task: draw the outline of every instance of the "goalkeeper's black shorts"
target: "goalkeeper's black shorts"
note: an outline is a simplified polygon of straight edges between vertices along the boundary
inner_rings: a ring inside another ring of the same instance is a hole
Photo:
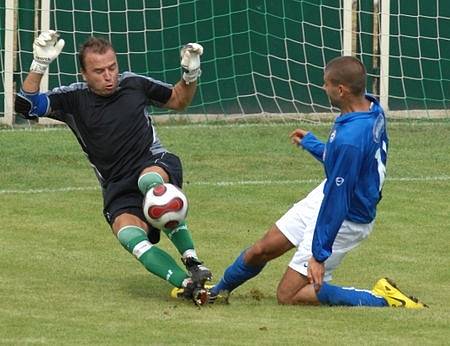
[[[144,160],[138,169],[134,170],[120,180],[109,183],[102,187],[103,192],[104,206],[103,214],[108,222],[111,226],[116,217],[124,213],[129,213],[135,215],[145,222],[146,222],[142,207],[144,197],[138,187],[138,180],[140,172],[146,167],[155,166],[160,167],[166,171],[169,177],[169,183],[182,188],[183,179],[182,172],[182,165],[179,157],[169,152],[165,152],[154,155],[152,155],[146,160]]]

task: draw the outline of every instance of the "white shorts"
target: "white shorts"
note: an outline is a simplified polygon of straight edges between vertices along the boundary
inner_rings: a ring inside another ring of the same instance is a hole
[[[297,249],[289,265],[289,267],[303,275],[307,276],[307,265],[308,261],[312,255],[312,243],[316,222],[323,198],[323,189],[325,182],[324,180],[319,186],[309,193],[307,197],[293,205],[275,224],[280,230]],[[325,271],[324,280],[327,281],[331,280],[333,271],[341,262],[347,252],[359,245],[361,241],[368,237],[373,228],[374,221],[368,224],[360,224],[345,220],[339,230],[332,247],[332,255],[325,262]]]

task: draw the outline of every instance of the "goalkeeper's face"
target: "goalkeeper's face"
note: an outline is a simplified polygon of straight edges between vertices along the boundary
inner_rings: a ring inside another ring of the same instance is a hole
[[[95,93],[102,96],[108,96],[116,91],[118,84],[118,77],[119,73],[117,60],[115,52],[111,48],[102,54],[94,52],[87,52],[84,59],[85,68],[81,70],[83,77],[91,90]]]

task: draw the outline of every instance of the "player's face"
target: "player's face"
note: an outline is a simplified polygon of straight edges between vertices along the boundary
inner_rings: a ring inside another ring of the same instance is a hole
[[[330,77],[328,72],[327,71],[324,75],[324,81],[323,88],[329,99],[332,106],[340,108],[341,102],[342,90],[342,86],[333,84],[330,80]]]
[[[118,65],[115,52],[111,49],[109,49],[104,54],[100,54],[92,52],[87,52],[84,58],[84,63],[85,67],[82,71],[83,77],[92,91],[97,94],[103,96],[108,96],[116,91],[118,84]]]

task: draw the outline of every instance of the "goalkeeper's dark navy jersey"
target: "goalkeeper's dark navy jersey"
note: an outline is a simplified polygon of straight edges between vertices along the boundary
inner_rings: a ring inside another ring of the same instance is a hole
[[[92,92],[85,83],[76,83],[69,86],[56,88],[47,93],[50,103],[50,112],[47,116],[65,122],[75,134],[83,150],[96,171],[97,175],[102,183],[120,179],[131,170],[138,168],[140,163],[150,153],[155,154],[165,151],[160,142],[148,112],[148,105],[162,106],[170,99],[172,92],[172,86],[149,78],[126,72],[119,77],[118,90],[109,96],[100,96]]]
[[[315,229],[312,247],[313,257],[321,262],[327,259],[331,254],[333,242],[344,220],[360,223],[369,223],[374,220],[376,213],[376,207],[381,198],[381,190],[385,177],[388,148],[388,139],[384,112],[376,99],[369,95],[365,96],[371,103],[370,112],[358,112],[343,114],[336,119],[326,144],[321,142],[309,133],[301,140],[301,145],[325,165],[326,181],[324,188],[324,196]]]

